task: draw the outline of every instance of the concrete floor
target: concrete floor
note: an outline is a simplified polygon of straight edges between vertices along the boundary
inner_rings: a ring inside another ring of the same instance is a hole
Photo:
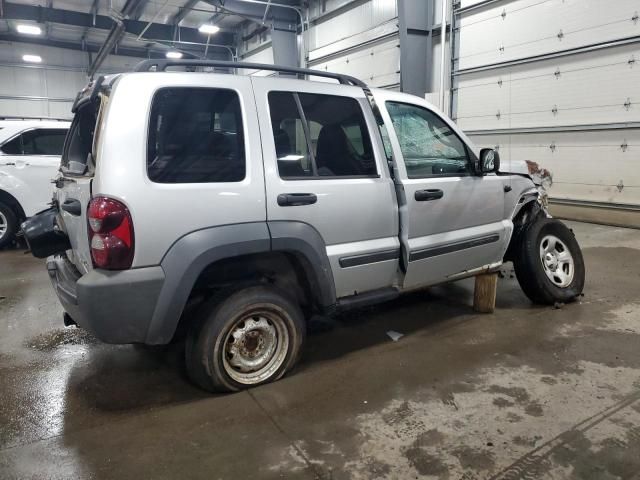
[[[369,479],[375,478],[512,479],[588,478],[593,479],[640,478],[640,231],[571,223],[584,249],[588,277],[583,300],[559,309],[534,307],[525,298],[507,267],[499,284],[497,313],[490,315],[473,314],[470,280],[417,293],[388,304],[326,321],[322,330],[310,335],[300,366],[282,381],[238,394],[209,396],[187,382],[179,346],[154,349],[102,345],[80,330],[63,328],[60,308],[49,285],[43,262],[15,250],[0,253],[0,478],[93,478],[97,479],[188,478],[225,479],[276,478]],[[405,334],[395,343],[386,335],[389,329]]]

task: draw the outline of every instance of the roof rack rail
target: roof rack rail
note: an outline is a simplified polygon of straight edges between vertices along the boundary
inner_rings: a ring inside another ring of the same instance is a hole
[[[0,121],[19,120],[33,120],[56,121],[67,122],[72,121],[68,118],[49,117],[43,116],[31,116],[9,115],[0,115]]]
[[[155,71],[166,71],[167,67],[172,66],[179,66],[231,68],[239,68],[259,70],[267,70],[277,72],[283,72],[301,75],[306,75],[323,77],[338,80],[341,84],[357,86],[363,88],[367,88],[366,84],[360,80],[351,76],[347,75],[309,69],[256,63],[207,60],[176,60],[152,59],[140,62],[133,69],[134,72],[144,72],[149,71],[155,67]]]

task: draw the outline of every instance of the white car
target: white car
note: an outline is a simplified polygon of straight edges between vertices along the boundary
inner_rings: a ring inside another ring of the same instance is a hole
[[[54,187],[51,181],[57,174],[64,142],[70,123],[66,121],[27,119],[6,120],[0,116],[0,248],[13,241],[19,229],[20,222],[46,208],[51,199]]]

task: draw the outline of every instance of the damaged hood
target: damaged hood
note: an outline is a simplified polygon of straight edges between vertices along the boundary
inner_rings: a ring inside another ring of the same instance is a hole
[[[507,165],[501,166],[500,171],[502,173],[506,173],[524,175],[528,176],[536,185],[542,187],[546,190],[553,184],[553,177],[550,171],[545,168],[540,167],[538,163],[528,160],[511,160]]]
[[[539,195],[539,200],[543,207],[548,208],[549,196],[548,191],[553,182],[553,178],[551,172],[544,168],[540,167],[538,163],[527,160],[511,160],[509,164],[499,170],[502,173],[522,175],[530,178],[537,188]]]

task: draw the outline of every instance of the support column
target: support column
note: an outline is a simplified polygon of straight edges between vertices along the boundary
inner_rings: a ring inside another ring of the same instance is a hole
[[[271,28],[271,38],[275,65],[280,65],[290,67],[299,67],[298,43],[298,40],[296,32],[292,30],[286,30],[275,27]]]
[[[401,91],[419,96],[423,98],[429,87],[428,67],[431,63],[432,50],[431,27],[433,20],[433,14],[434,0],[398,0],[398,11],[400,46],[400,83]]]

